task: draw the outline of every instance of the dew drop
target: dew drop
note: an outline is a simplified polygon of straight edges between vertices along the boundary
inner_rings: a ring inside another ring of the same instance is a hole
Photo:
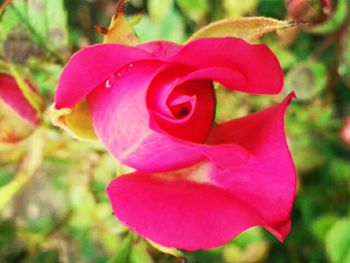
[[[106,79],[105,88],[109,89],[111,86],[110,80],[108,79],[107,81]]]
[[[105,88],[109,89],[110,88],[113,86],[116,80],[116,77],[114,73],[112,74],[111,74],[109,78],[106,80],[105,84]]]

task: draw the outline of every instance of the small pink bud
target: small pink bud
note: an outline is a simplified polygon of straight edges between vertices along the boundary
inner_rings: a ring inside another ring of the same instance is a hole
[[[340,138],[346,143],[350,145],[350,116],[346,118],[344,122],[343,126],[340,133]]]
[[[30,135],[40,123],[40,118],[37,112],[26,99],[21,90],[15,78],[8,74],[0,73],[0,143],[16,143]],[[31,90],[37,93],[37,89],[35,87],[30,81],[26,80],[26,85],[28,85]]]
[[[324,22],[331,13],[332,9],[331,0],[287,0],[286,3],[287,10],[290,17],[296,20],[301,21],[309,22],[311,25],[316,24]]]

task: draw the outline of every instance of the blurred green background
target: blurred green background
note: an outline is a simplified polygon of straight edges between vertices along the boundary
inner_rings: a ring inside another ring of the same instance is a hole
[[[220,19],[259,15],[282,19],[302,21],[299,27],[267,35],[261,41],[271,47],[279,58],[285,73],[285,92],[278,96],[263,97],[248,96],[217,89],[218,108],[216,118],[218,122],[245,115],[278,102],[291,90],[296,90],[298,99],[291,104],[286,117],[288,138],[298,172],[298,193],[292,215],[293,228],[285,243],[281,244],[270,234],[261,228],[253,228],[219,249],[185,254],[189,263],[280,262],[326,262],[345,263],[350,261],[350,56],[349,0],[330,1],[331,7],[322,6],[323,1],[295,0],[307,5],[299,9],[283,0],[131,0],[125,11],[129,18],[142,14],[140,22],[134,28],[141,41],[163,39],[182,43],[194,32],[204,25]],[[99,144],[80,142],[45,121],[28,139],[14,145],[0,144],[0,263],[30,262],[51,263],[55,262],[114,263],[151,263],[182,262],[172,256],[163,254],[132,234],[114,219],[104,191],[106,185],[116,174],[122,174],[127,169],[116,163]],[[60,73],[66,61],[74,51],[90,44],[101,42],[102,36],[93,29],[94,25],[107,26],[115,8],[115,0],[14,0],[0,16],[0,38],[1,56],[15,65],[20,73],[33,79],[38,86],[48,106],[52,103],[54,90]]]

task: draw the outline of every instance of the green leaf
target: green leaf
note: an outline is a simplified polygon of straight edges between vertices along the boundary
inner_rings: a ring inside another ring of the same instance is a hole
[[[62,48],[67,46],[68,44],[67,18],[67,14],[64,8],[64,4],[63,0],[57,0],[53,1],[49,0],[28,0],[28,18],[31,25],[40,36],[50,41],[50,45],[56,48]]]
[[[240,262],[244,262],[244,256],[243,249],[238,246],[230,244],[225,246],[224,246],[222,250],[222,256],[225,263],[231,263]]]
[[[316,26],[310,27],[308,31],[309,31],[313,33],[324,34],[328,33],[333,32],[341,25],[346,21],[348,10],[349,8],[349,4],[348,0],[338,0],[337,2],[336,9],[331,16],[327,21],[321,24]]]
[[[154,263],[154,262],[147,250],[147,247],[144,241],[143,240],[139,240],[137,243],[132,246],[132,250],[130,256],[130,263]]]
[[[48,29],[47,25],[47,21],[46,10],[47,12],[46,5],[46,0],[28,0],[28,21],[29,21],[31,25],[39,35],[45,38],[47,35]]]
[[[178,4],[182,11],[187,16],[191,19],[198,23],[200,23],[203,19],[205,15],[209,8],[207,0],[176,0],[177,5]]]
[[[350,218],[346,218],[337,222],[330,230],[327,234],[326,241],[326,250],[329,257],[332,263],[350,263]]]
[[[182,18],[178,12],[174,11],[172,12],[171,12],[165,17],[160,26],[159,37],[161,39],[162,39],[179,43],[183,42],[184,38],[184,31],[185,31],[184,27],[184,23]]]
[[[64,0],[56,0],[54,1],[50,0],[46,0],[46,5],[47,27],[47,36],[50,41],[50,44],[54,45],[55,47],[60,49],[68,47],[68,41],[67,18],[67,12],[64,7]]]
[[[278,20],[270,18],[262,17],[244,17],[246,18],[228,19],[224,19],[210,24],[202,28],[196,32],[190,37],[188,41],[190,41],[201,38],[218,37],[233,37],[245,39],[247,41],[253,42],[256,41],[264,35],[279,30],[295,26],[295,22]]]
[[[174,4],[174,0],[150,0],[148,1],[147,2],[147,7],[149,15],[152,20],[157,23],[161,22],[165,17],[172,9]]]
[[[159,23],[154,23],[147,15],[143,16],[139,24],[134,27],[135,32],[139,37],[141,42],[145,42],[157,40],[159,39],[171,41],[179,43],[183,42],[185,33],[185,29],[184,22],[182,18],[179,13],[173,10]]]
[[[130,263],[131,246],[132,244],[133,235],[130,231],[127,236],[124,238],[120,244],[118,251],[117,251],[115,256],[110,259],[107,263]]]
[[[329,172],[331,176],[340,181],[346,181],[350,179],[350,164],[348,160],[347,159],[335,158],[337,159],[334,158],[331,163],[330,166],[330,172]]]
[[[333,225],[337,222],[338,218],[336,215],[330,214],[324,214],[312,222],[311,229],[312,234],[319,240],[321,241],[325,241],[327,232],[328,232]]]
[[[27,4],[23,1],[13,1],[6,9],[1,19],[1,27],[0,42],[3,43],[7,38],[10,32],[12,32],[15,26],[20,25],[21,21],[14,10],[11,6],[12,5],[16,7],[16,10],[18,10],[22,13],[27,13]]]
[[[256,9],[258,2],[257,0],[247,0],[243,1],[239,0],[223,0],[223,5],[225,10],[226,16],[232,18],[236,18],[244,16],[248,14],[252,14]]]
[[[264,236],[264,232],[262,228],[259,227],[255,227],[241,233],[238,237],[236,237],[233,242],[235,244],[236,244],[241,247],[246,247],[251,243],[263,240]]]
[[[340,52],[339,59],[338,72],[341,78],[346,85],[350,88],[350,27],[348,24],[347,29],[341,40]]]
[[[14,173],[7,170],[3,168],[0,171],[0,188],[8,183],[13,179],[14,175]]]

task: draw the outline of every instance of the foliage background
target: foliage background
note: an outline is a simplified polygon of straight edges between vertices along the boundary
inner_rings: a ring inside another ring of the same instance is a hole
[[[262,40],[276,52],[286,73],[285,90],[283,95],[275,97],[252,97],[217,89],[218,107],[216,119],[220,121],[247,114],[281,100],[288,91],[295,89],[299,99],[291,104],[287,116],[288,138],[298,171],[298,194],[292,216],[294,228],[285,243],[281,244],[262,228],[253,228],[221,248],[193,253],[185,253],[189,263],[274,262],[350,262],[350,216],[349,212],[350,196],[350,142],[341,138],[340,134],[346,119],[350,114],[350,40],[347,5],[348,0],[340,0],[332,3],[343,8],[335,15],[339,17],[320,34],[315,34],[309,26],[269,35]],[[0,262],[51,262],[130,262],[134,263],[175,262],[180,260],[161,253],[142,240],[131,234],[114,219],[104,191],[107,184],[115,175],[123,173],[126,169],[115,162],[100,145],[76,141],[63,132],[52,127],[46,119],[31,137],[16,145],[0,144]],[[15,65],[20,73],[31,77],[37,84],[47,104],[51,104],[57,80],[64,64],[73,52],[84,46],[101,41],[101,35],[93,29],[94,25],[107,26],[115,8],[115,2],[111,0],[14,0],[0,17],[0,35],[1,59],[5,58]],[[181,43],[202,26],[221,18],[260,15],[281,19],[288,18],[285,2],[281,0],[214,0],[131,0],[125,11],[131,17],[143,13],[141,20],[134,28],[142,41],[165,39]]]

